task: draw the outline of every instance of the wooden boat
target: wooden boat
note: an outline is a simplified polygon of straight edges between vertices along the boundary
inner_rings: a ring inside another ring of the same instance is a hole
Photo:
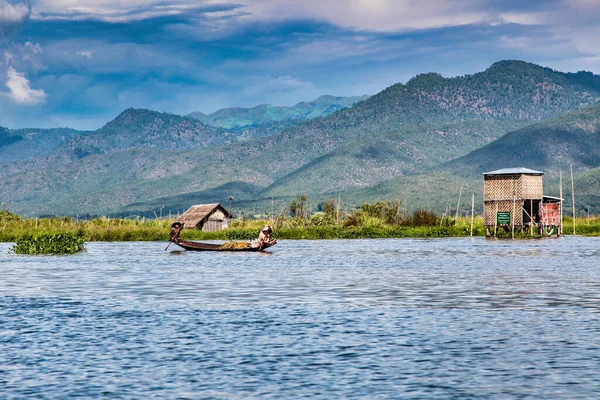
[[[189,251],[224,251],[247,252],[259,252],[275,245],[276,241],[271,244],[264,244],[259,251],[259,247],[251,246],[246,242],[228,242],[234,244],[233,246],[228,246],[228,244],[217,244],[183,240],[178,236],[183,228],[183,224],[176,222],[171,225],[170,242],[167,248],[173,243]]]
[[[188,241],[179,239],[171,242],[189,251],[223,251],[246,252],[258,252],[260,248],[256,247],[250,247],[250,246],[242,248],[224,248],[219,244],[197,242],[195,241]],[[274,244],[270,245],[263,245],[262,249],[261,251],[273,246]]]

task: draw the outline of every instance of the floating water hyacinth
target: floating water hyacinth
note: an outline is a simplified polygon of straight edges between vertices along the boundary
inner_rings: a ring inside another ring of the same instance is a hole
[[[18,240],[16,244],[9,251],[18,254],[27,254],[31,255],[48,254],[74,254],[85,250],[85,244],[83,238],[73,233],[64,233],[62,234],[45,234],[35,237],[31,235],[27,235]]]

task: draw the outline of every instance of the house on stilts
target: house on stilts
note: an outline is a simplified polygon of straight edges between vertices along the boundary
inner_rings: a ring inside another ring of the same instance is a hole
[[[525,168],[509,168],[483,173],[484,179],[484,222],[486,229],[486,237],[496,237],[499,229],[508,230],[514,238],[515,231],[525,232],[527,228],[532,235],[536,231],[541,235],[550,236],[555,235],[562,236],[562,199],[543,195],[543,172],[533,170]]]

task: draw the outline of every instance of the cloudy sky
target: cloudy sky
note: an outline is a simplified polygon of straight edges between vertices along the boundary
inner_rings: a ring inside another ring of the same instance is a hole
[[[182,114],[197,110],[207,112],[230,106],[251,106],[263,103],[289,105],[324,94],[343,95],[373,94],[397,82],[405,82],[419,72],[438,72],[447,77],[477,72],[502,59],[518,59],[533,62],[563,71],[589,70],[600,74],[600,0],[224,0],[0,0],[0,125],[12,128],[66,126],[81,129],[97,129],[127,107],[145,108]]]

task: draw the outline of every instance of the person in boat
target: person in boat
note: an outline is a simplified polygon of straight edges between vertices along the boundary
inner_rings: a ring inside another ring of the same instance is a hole
[[[171,225],[170,236],[170,240],[171,242],[175,242],[179,240],[179,235],[181,231],[183,228],[183,224],[179,222],[175,222]]]
[[[274,245],[277,241],[271,237],[272,231],[273,231],[271,226],[269,225],[264,225],[259,235],[258,239],[259,251],[266,245]]]

